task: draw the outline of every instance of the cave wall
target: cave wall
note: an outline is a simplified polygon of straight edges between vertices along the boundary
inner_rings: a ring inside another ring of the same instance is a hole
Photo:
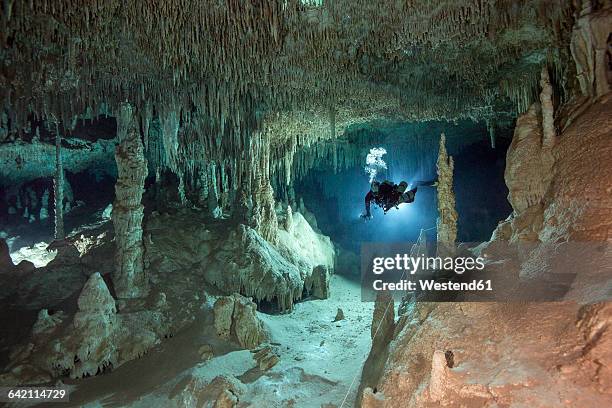
[[[493,402],[511,405],[552,406],[567,404],[574,406],[604,406],[612,402],[609,390],[611,361],[609,353],[602,351],[610,345],[610,292],[609,258],[606,243],[610,241],[610,148],[612,100],[609,92],[602,95],[587,90],[585,97],[579,93],[567,104],[555,107],[546,74],[542,71],[540,101],[532,104],[517,120],[512,142],[507,151],[505,177],[512,214],[497,227],[488,243],[478,249],[484,254],[503,257],[503,249],[513,245],[524,250],[518,265],[520,275],[536,278],[551,268],[567,268],[576,274],[570,291],[566,293],[563,302],[489,303],[413,303],[398,320],[395,332],[387,341],[390,348],[384,370],[377,382],[364,373],[370,387],[363,389],[362,407],[394,407],[408,402],[411,406],[485,405]],[[580,257],[563,256],[574,251],[577,247],[594,249],[597,253],[580,252]],[[506,258],[502,263],[503,272],[512,273],[513,267]],[[596,20],[607,13],[605,9],[590,16]]]
[[[612,362],[607,354],[601,352],[609,342],[609,291],[609,275],[604,272],[609,266],[609,257],[598,257],[598,262],[585,257],[574,260],[582,264],[571,268],[579,273],[574,288],[566,297],[572,301],[557,303],[418,303],[404,316],[399,318],[383,374],[374,388],[365,389],[362,407],[392,407],[405,403],[408,394],[410,406],[452,405],[453,403],[484,404],[491,400],[535,406],[554,406],[565,401],[574,406],[595,406],[608,404],[612,399],[606,387],[611,377],[607,370]],[[612,99],[606,96],[589,105],[585,112],[561,134],[551,150],[542,152],[541,110],[535,105],[517,121],[513,144],[509,149],[506,176],[514,211],[509,220],[501,223],[491,239],[490,250],[501,242],[529,242],[544,245],[552,243],[576,242],[596,244],[610,240],[610,171]],[[523,270],[543,271],[552,259],[547,252],[535,250],[524,259]],[[548,173],[541,172],[541,154],[549,155],[555,164],[548,164]],[[599,324],[598,338],[593,337],[591,317]],[[453,363],[448,363],[449,352],[453,357]],[[522,155],[516,152],[524,147]]]

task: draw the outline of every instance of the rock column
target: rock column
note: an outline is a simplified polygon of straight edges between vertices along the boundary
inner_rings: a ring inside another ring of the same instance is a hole
[[[551,148],[554,145],[556,137],[556,131],[554,125],[554,108],[552,98],[553,90],[547,68],[545,65],[542,67],[540,83],[541,88],[540,99],[542,114],[542,120],[543,138],[542,143],[543,147]]]
[[[251,185],[254,190],[252,195],[253,199],[253,204],[252,217],[250,221],[251,225],[264,239],[273,244],[277,242],[278,238],[278,221],[275,209],[274,192],[270,182],[270,148],[269,139],[263,134],[257,135],[252,143],[252,153],[250,158],[251,168],[251,176],[253,181]]]
[[[119,298],[131,298],[143,296],[147,293],[148,285],[144,270],[142,233],[143,207],[141,201],[144,190],[144,183],[147,173],[147,166],[142,143],[137,123],[134,116],[132,108],[129,104],[123,104],[117,121],[119,144],[116,149],[115,155],[118,172],[118,178],[115,188],[116,196],[113,205],[112,219],[114,224],[116,247],[115,270],[113,278],[116,293]]]
[[[56,121],[56,170],[54,178],[55,211],[55,240],[63,240],[65,236],[63,214],[63,203],[64,177],[61,153],[61,136],[59,130],[59,126]]]
[[[445,146],[445,136],[443,132],[440,139],[439,154],[437,164],[438,184],[437,191],[439,216],[437,220],[437,248],[438,256],[448,256],[453,255],[457,236],[457,220],[458,216],[455,207],[455,197],[453,189],[453,175],[454,163],[452,157],[448,156]]]
[[[274,194],[269,180],[260,177],[257,181],[257,186],[253,196],[253,201],[254,205],[253,209],[252,226],[264,239],[271,243],[276,243],[278,238],[278,221],[274,206]]]

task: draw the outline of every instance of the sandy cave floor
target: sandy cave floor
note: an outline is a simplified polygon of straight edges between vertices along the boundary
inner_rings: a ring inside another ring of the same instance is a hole
[[[280,355],[280,362],[264,374],[258,369],[250,351],[238,349],[215,335],[209,303],[203,306],[201,313],[191,326],[167,340],[143,357],[125,364],[110,373],[82,380],[64,380],[71,389],[70,403],[61,405],[68,407],[159,407],[180,406],[177,396],[183,384],[190,376],[210,380],[219,375],[233,375],[247,385],[248,392],[243,399],[249,401],[253,407],[351,407],[354,403],[362,367],[371,346],[370,331],[373,303],[362,302],[359,283],[335,274],[331,281],[331,297],[326,300],[310,300],[296,304],[293,313],[277,315],[258,314],[271,331],[271,343],[275,345]],[[197,350],[204,344],[211,344],[216,357],[203,362]],[[343,309],[345,320],[333,322],[338,307]],[[57,404],[39,404],[38,406],[57,406]]]

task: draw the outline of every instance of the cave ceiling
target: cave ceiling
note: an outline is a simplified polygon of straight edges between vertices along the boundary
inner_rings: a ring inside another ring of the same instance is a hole
[[[354,123],[383,118],[413,120],[472,118],[476,120],[494,120],[514,116],[534,98],[540,67],[548,63],[558,89],[568,88],[568,46],[575,7],[568,1],[552,0],[404,0],[264,1],[113,0],[5,0],[2,7],[0,94],[4,105],[3,126],[19,133],[32,117],[60,122],[69,129],[75,118],[102,112],[115,112],[123,101],[134,105],[142,121],[174,115],[195,130],[184,134],[205,134],[240,144],[248,132],[265,127],[281,142],[292,134],[325,133]]]

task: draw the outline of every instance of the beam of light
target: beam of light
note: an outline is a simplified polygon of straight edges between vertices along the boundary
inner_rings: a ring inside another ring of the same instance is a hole
[[[371,148],[366,158],[366,164],[364,168],[369,177],[369,182],[372,183],[376,178],[378,174],[381,170],[387,170],[387,164],[381,157],[387,153],[386,148],[380,147]]]

